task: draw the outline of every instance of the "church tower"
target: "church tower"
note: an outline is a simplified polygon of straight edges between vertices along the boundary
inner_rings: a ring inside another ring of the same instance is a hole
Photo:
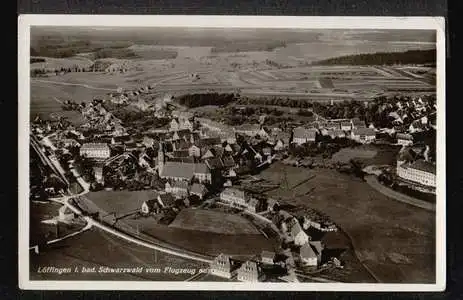
[[[158,174],[161,175],[163,170],[164,164],[164,160],[165,160],[164,156],[163,145],[162,143],[159,144],[158,155]]]

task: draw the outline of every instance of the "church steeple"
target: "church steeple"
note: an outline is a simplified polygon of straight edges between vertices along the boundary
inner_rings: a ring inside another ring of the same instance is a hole
[[[161,175],[163,170],[165,158],[164,159],[164,154],[163,143],[161,143],[159,144],[158,155],[158,174]]]

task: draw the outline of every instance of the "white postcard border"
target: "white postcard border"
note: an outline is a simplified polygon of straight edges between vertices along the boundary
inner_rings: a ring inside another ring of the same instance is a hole
[[[21,15],[18,19],[18,87],[19,91],[18,108],[18,215],[19,221],[18,248],[19,288],[30,290],[241,290],[306,291],[444,291],[446,282],[446,146],[445,119],[445,62],[446,54],[445,31],[445,19],[441,17],[298,17],[280,16],[222,16],[146,15]],[[436,284],[389,284],[377,283],[373,284],[355,283],[277,283],[203,282],[180,282],[92,281],[30,281],[29,276],[29,137],[30,75],[29,56],[30,40],[30,26],[87,26],[96,27],[100,26],[141,27],[189,27],[218,28],[222,27],[245,28],[342,29],[419,29],[436,30],[437,68],[437,159],[438,163],[436,173],[437,178],[436,223]]]

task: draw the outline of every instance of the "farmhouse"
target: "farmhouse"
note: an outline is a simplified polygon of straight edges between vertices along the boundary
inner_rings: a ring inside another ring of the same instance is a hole
[[[398,144],[404,146],[408,146],[413,144],[413,136],[409,134],[403,133],[398,133],[396,134],[397,142]]]
[[[316,134],[317,130],[315,129],[307,129],[302,127],[298,127],[293,130],[293,143],[300,145],[301,145],[308,142],[315,142],[316,138]]]
[[[217,276],[226,278],[231,279],[234,274],[233,266],[229,256],[224,254],[219,254],[210,264],[210,273]]]
[[[153,199],[142,202],[141,211],[143,214],[158,213],[159,213],[160,209],[159,203],[158,203],[157,199]]]
[[[351,133],[351,138],[356,141],[363,144],[369,143],[373,142],[376,138],[376,133],[374,129],[368,128],[360,128],[356,129],[353,129]]]
[[[337,138],[344,138],[346,137],[345,132],[339,129],[329,129],[327,133],[332,139]]]
[[[249,198],[244,191],[233,188],[226,188],[225,190],[221,192],[220,196],[220,200],[233,206],[246,207]]]
[[[433,164],[424,160],[417,160],[413,162],[408,162],[397,165],[397,175],[402,178],[409,181],[431,187],[436,187],[436,166]]]
[[[250,282],[257,282],[259,281],[260,273],[260,269],[256,262],[250,261],[245,261],[247,262],[243,263],[237,271],[237,278],[239,281]]]
[[[80,155],[84,157],[98,159],[106,159],[110,157],[110,149],[107,144],[103,143],[84,143],[80,149]]]

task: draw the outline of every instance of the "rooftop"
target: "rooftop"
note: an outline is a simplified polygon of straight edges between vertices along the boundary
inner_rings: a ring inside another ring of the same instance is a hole
[[[354,135],[362,135],[371,136],[375,136],[376,134],[375,130],[371,128],[357,128],[352,131]]]
[[[415,162],[406,164],[406,167],[434,174],[436,174],[436,166],[433,164],[424,160],[419,159],[421,160],[416,160]]]

